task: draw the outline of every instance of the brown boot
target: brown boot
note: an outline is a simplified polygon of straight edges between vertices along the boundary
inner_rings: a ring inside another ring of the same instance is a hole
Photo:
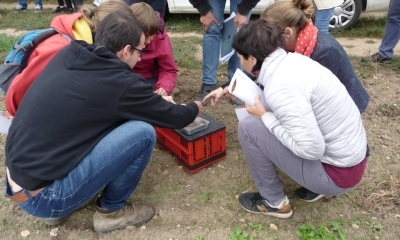
[[[101,208],[98,200],[95,205],[96,212],[93,219],[94,231],[98,233],[104,233],[109,232],[114,230],[126,228],[128,226],[140,226],[148,221],[154,216],[155,212],[153,205],[138,205],[134,206],[127,202],[125,206],[121,209],[116,211],[112,211],[105,209]]]

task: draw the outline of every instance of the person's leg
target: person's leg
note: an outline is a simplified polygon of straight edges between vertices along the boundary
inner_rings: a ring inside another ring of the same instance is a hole
[[[196,101],[202,101],[205,96],[216,88],[217,78],[217,72],[219,64],[220,48],[222,33],[223,26],[224,16],[225,1],[214,1],[208,0],[207,2],[212,7],[211,11],[220,24],[218,25],[212,23],[209,28],[207,32],[205,32],[203,36],[202,47],[203,51],[202,72],[202,85],[200,91],[195,98]]]
[[[222,35],[222,30],[224,18],[225,1],[208,1],[208,2],[212,8],[212,12],[217,20],[219,21],[219,25],[212,23],[208,31],[204,33],[203,38],[203,60],[202,69],[203,73],[202,79],[202,83],[210,85],[216,84],[216,76],[219,62],[220,48],[220,43]]]
[[[135,189],[148,162],[152,153],[155,143],[155,129],[149,124],[138,121],[130,121],[123,124],[105,136],[85,158],[66,176],[62,179],[56,181],[28,201],[17,205],[29,214],[35,216],[42,218],[57,218],[69,215],[94,196],[102,189],[104,189],[100,199],[101,207],[110,210],[118,210],[124,207],[126,201]]]
[[[228,80],[229,82],[232,78],[234,74],[237,69],[241,69],[242,71],[242,68],[240,64],[240,60],[237,54],[235,54],[229,59],[228,64]],[[238,12],[237,6],[243,1],[241,0],[231,0],[230,3],[230,13],[234,12],[236,15]],[[247,16],[248,19],[250,19],[251,13],[251,11],[250,11]]]
[[[394,48],[398,42],[400,37],[400,1],[398,0],[390,0],[388,13],[387,16],[387,21],[383,38],[381,44],[379,48],[379,53],[382,57],[391,59],[393,56],[394,52]]]
[[[315,25],[318,29],[320,31],[329,33],[329,26],[330,20],[332,16],[334,9],[335,8],[329,8],[331,9],[327,9],[317,10],[315,12]]]
[[[57,0],[58,6],[65,6],[64,0]],[[65,0],[67,1],[69,0]]]
[[[27,9],[27,0],[18,0],[18,4],[21,6],[23,7],[21,8]]]
[[[79,10],[80,10],[80,9],[83,5],[84,4],[83,0],[72,0],[72,4],[73,2],[75,12]]]
[[[279,204],[285,197],[280,179],[278,177],[276,170],[277,167],[299,184],[314,192],[325,195],[340,195],[352,189],[350,188],[344,189],[336,186],[327,174],[324,169],[321,161],[312,161],[301,158],[295,155],[287,148],[266,128],[261,119],[251,116],[242,120],[239,124],[238,136],[251,173],[256,186],[262,196],[266,199],[273,205]]]

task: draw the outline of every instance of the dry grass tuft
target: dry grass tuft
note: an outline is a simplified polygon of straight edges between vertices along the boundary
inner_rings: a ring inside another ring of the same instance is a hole
[[[400,207],[400,174],[394,175],[389,174],[389,180],[380,182],[372,188],[370,193],[363,192],[364,205],[368,210],[379,213],[383,214],[393,209],[396,209]]]

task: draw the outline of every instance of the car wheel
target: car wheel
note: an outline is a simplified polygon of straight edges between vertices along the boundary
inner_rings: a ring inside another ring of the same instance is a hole
[[[333,14],[331,18],[330,25],[329,27],[331,31],[338,31],[346,29],[350,29],[357,21],[362,11],[362,0],[344,0],[344,2],[340,5],[336,7],[335,8]]]

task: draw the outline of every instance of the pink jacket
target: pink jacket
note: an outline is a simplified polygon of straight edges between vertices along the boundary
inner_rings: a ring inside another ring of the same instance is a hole
[[[159,30],[152,40],[148,46],[144,47],[145,53],[141,59],[141,61],[137,63],[133,69],[133,73],[134,72],[141,75],[146,79],[155,77],[159,78],[155,86],[155,90],[159,88],[165,89],[170,96],[175,86],[175,81],[177,77],[178,68],[173,57],[171,42],[166,30],[163,19],[160,16],[158,12],[156,12],[157,16],[159,20]]]

